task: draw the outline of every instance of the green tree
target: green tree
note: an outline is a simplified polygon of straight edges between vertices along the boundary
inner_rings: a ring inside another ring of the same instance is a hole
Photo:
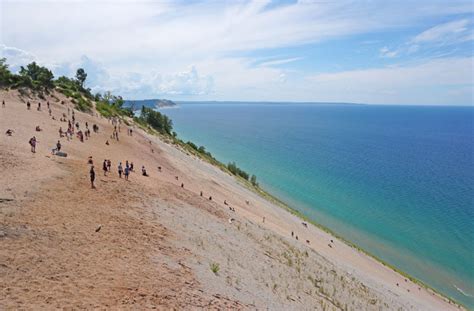
[[[258,187],[258,184],[256,175],[252,175],[250,179],[251,184],[255,187]]]
[[[40,66],[35,62],[31,62],[33,63],[28,64],[26,68],[21,66],[19,73],[21,77],[19,86],[25,86],[32,87],[37,90],[43,89],[46,90],[54,88],[54,81],[53,83],[54,76],[50,70],[45,67]]]
[[[169,117],[163,114],[162,116],[163,124],[163,128],[166,133],[170,135],[171,135],[173,126],[172,121]]]
[[[11,82],[12,76],[12,75],[9,69],[8,68],[8,64],[6,64],[6,58],[1,58],[0,61],[0,87],[7,87],[11,85],[12,81]]]
[[[164,134],[172,135],[172,131],[173,127],[171,119],[165,115],[159,112],[147,107],[143,106],[142,107],[140,118],[142,120],[148,124],[153,128],[158,131]],[[195,149],[197,150],[197,146]]]
[[[84,87],[84,83],[87,77],[87,73],[85,72],[83,68],[78,68],[76,74],[76,78],[82,88]]]

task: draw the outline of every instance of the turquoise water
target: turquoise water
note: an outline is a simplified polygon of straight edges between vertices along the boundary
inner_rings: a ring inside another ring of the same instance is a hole
[[[174,120],[174,127],[181,138],[203,145],[218,159],[224,162],[234,161],[247,172],[256,174],[262,187],[279,197],[304,214],[371,253],[406,272],[469,307],[474,309],[474,188],[474,107],[440,107],[313,104],[199,103],[181,103],[179,108],[162,110]]]

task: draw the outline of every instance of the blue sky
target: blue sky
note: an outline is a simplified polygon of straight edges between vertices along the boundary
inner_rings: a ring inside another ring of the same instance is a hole
[[[34,60],[53,69],[55,75],[73,75],[77,67],[83,67],[89,75],[87,85],[95,91],[110,91],[132,99],[165,98],[181,100],[301,101],[348,102],[379,104],[473,105],[473,82],[474,4],[470,1],[265,1],[114,1],[51,1],[1,0],[0,57],[6,57],[13,71]]]

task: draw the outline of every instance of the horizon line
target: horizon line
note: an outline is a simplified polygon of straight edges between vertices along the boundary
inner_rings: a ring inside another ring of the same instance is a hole
[[[474,108],[474,103],[462,104],[410,104],[402,103],[398,104],[382,103],[370,103],[344,102],[340,102],[308,101],[254,101],[232,100],[176,100],[164,98],[154,98],[150,99],[123,99],[127,102],[141,101],[168,100],[177,103],[181,102],[182,103],[234,103],[275,104],[319,104],[342,105],[350,105],[373,106],[412,106],[435,107],[470,107]]]

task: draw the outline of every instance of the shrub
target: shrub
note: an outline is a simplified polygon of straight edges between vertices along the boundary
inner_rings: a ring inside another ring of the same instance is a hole
[[[235,162],[232,162],[227,165],[228,170],[233,174],[241,177],[248,181],[249,177],[248,173],[247,173],[236,166]]]
[[[211,271],[216,275],[217,275],[220,269],[220,267],[218,263],[211,263],[210,266]]]

